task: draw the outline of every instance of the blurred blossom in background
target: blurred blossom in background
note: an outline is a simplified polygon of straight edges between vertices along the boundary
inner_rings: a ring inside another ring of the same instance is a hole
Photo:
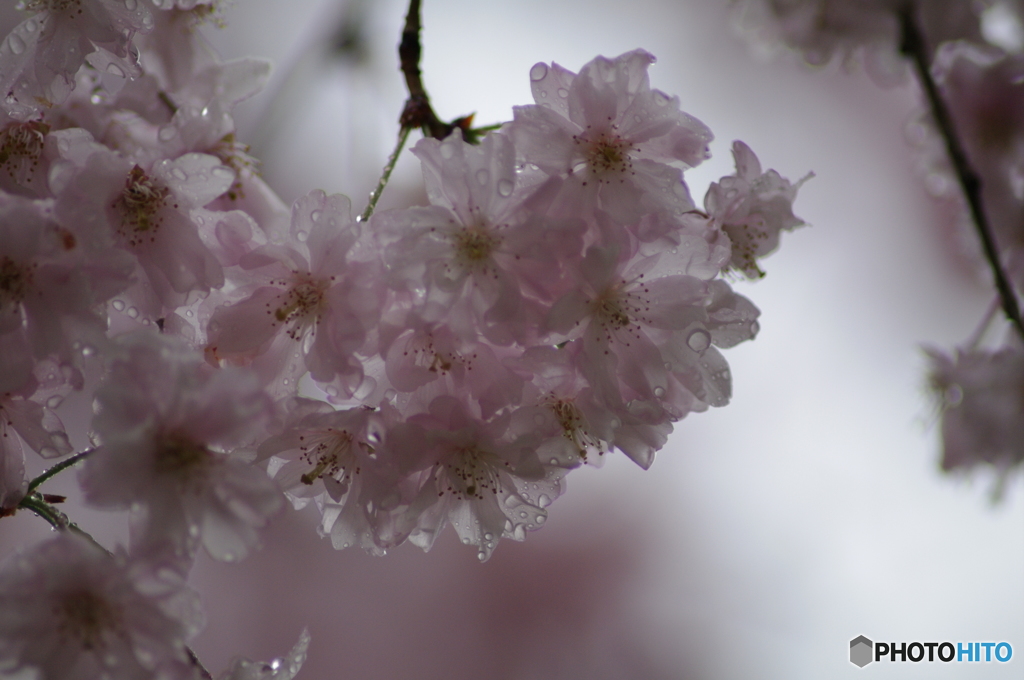
[[[765,59],[737,31],[734,11],[722,0],[581,0],[497,2],[425,0],[423,74],[435,108],[444,120],[476,111],[475,125],[509,121],[512,106],[531,103],[528,69],[541,60],[575,70],[594,57],[644,48],[659,58],[650,70],[651,86],[679,96],[682,108],[713,129],[712,159],[685,176],[698,203],[710,182],[733,172],[732,140],[743,139],[768,166],[794,181],[813,170],[796,201],[795,212],[812,226],[785,236],[781,251],[764,261],[765,279],[733,285],[762,309],[760,335],[729,351],[734,393],[731,405],[684,419],[647,473],[617,453],[601,468],[576,471],[544,528],[521,543],[505,542],[485,565],[448,530],[428,555],[407,544],[383,558],[334,549],[316,536],[314,508],[281,514],[263,536],[264,548],[239,564],[220,564],[202,555],[189,582],[203,597],[208,624],[192,646],[209,669],[224,669],[235,654],[256,658],[285,654],[306,625],[313,639],[300,679],[360,678],[524,679],[837,678],[870,672],[875,677],[963,677],[957,664],[879,664],[863,671],[848,662],[849,641],[861,634],[877,641],[1009,641],[1017,657],[1009,663],[972,665],[970,678],[1018,678],[1024,658],[1024,482],[1012,477],[1000,504],[991,504],[992,475],[948,476],[939,472],[938,413],[926,388],[924,343],[950,348],[966,340],[995,295],[981,266],[963,251],[956,212],[929,197],[928,146],[916,122],[924,109],[912,82],[883,89],[861,72],[805,67],[798,55],[781,50]],[[238,108],[239,139],[250,141],[266,181],[289,202],[315,188],[347,194],[360,211],[393,145],[405,93],[395,51],[407,5],[403,0],[238,0],[222,13],[228,27],[206,32],[225,58],[259,55],[276,63],[269,89]],[[419,164],[406,152],[381,202],[382,209],[423,201]],[[23,512],[3,524],[2,554],[49,531],[43,522]],[[108,545],[125,531],[104,514],[83,510],[80,523]],[[987,34],[1004,46],[1021,36],[990,15]],[[69,398],[67,418],[89,408]]]

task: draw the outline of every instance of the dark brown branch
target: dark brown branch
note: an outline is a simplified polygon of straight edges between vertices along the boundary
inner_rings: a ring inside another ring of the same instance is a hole
[[[425,135],[437,139],[445,139],[456,127],[468,132],[472,119],[472,115],[457,119],[451,123],[446,123],[440,120],[433,109],[422,81],[422,76],[419,66],[421,55],[420,33],[421,29],[420,0],[410,0],[409,7],[399,47],[400,66],[405,79],[409,95],[400,118],[400,123],[403,128],[420,128]]]
[[[950,113],[931,74],[930,67],[930,52],[913,16],[913,3],[906,3],[899,13],[902,35],[901,51],[913,61],[917,74],[926,94],[935,122],[944,140],[949,157],[965,196],[974,223],[982,243],[984,253],[992,271],[1004,312],[1024,339],[1024,324],[1015,292],[1000,262],[999,251],[984,208],[981,192],[981,180],[971,165],[960,141]]]

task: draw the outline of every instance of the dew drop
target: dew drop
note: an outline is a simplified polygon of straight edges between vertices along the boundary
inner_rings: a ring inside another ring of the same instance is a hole
[[[322,215],[322,210],[314,210],[310,213],[310,217],[313,222],[317,222],[321,219]]]
[[[112,303],[112,307],[119,312],[123,311],[125,308],[125,303],[121,300],[114,300]]]
[[[26,48],[24,41],[16,34],[10,34],[8,38],[8,44],[12,52],[16,55],[23,53]]]
[[[226,166],[217,166],[211,170],[211,174],[217,177],[224,178],[234,178],[234,172]]]
[[[503,197],[508,197],[513,193],[514,185],[511,180],[502,178],[497,183],[497,190],[499,195]]]
[[[137,7],[137,0],[124,0],[125,8],[129,11],[134,11]]]
[[[492,541],[493,539],[493,534],[492,534],[488,532],[484,534],[484,539],[487,541]]]
[[[62,396],[54,395],[49,398],[46,402],[46,406],[50,409],[54,409],[58,408],[61,404],[63,400]]]
[[[175,167],[171,173],[175,178],[182,181],[187,180],[188,176],[183,169],[179,167]]]
[[[39,455],[44,458],[53,458],[59,455],[58,451],[52,447],[46,446],[42,446],[39,451]]]
[[[36,21],[31,19],[26,21],[24,25],[26,31],[30,33],[34,32],[37,27]]]
[[[528,513],[525,511],[520,511],[519,516],[524,519],[528,517]]]
[[[304,231],[299,231],[296,236],[299,241],[301,242],[305,242],[308,238],[308,233]]]
[[[158,139],[161,141],[166,142],[171,140],[177,136],[177,130],[172,126],[168,125],[161,128],[158,133]]]
[[[535,82],[543,80],[548,75],[548,66],[544,63],[536,63],[530,70],[530,79]]]
[[[137,308],[133,307],[128,307],[126,312],[129,317],[133,319],[139,317],[139,312]]]
[[[538,498],[538,503],[539,507],[544,508],[548,507],[552,501],[550,497],[545,494],[541,494]]]
[[[759,321],[754,320],[750,325],[750,331],[753,338],[759,333],[760,329]]]
[[[539,93],[539,97],[543,99],[546,98],[547,98],[548,94],[546,91],[542,91]]]
[[[489,172],[485,169],[480,169],[475,174],[477,181],[481,186],[486,186],[489,180]]]
[[[665,390],[663,387],[659,386],[654,388],[653,392],[656,397],[661,398],[665,395]]]
[[[555,458],[551,458],[550,460],[550,464],[552,465],[556,465],[558,464],[558,460]]]
[[[569,93],[567,92],[569,91],[564,88],[559,88],[557,91],[558,96],[563,98],[567,98]]]
[[[699,328],[692,331],[687,338],[687,345],[693,350],[697,352],[703,352],[711,345],[711,336],[706,330]]]
[[[88,345],[82,346],[81,352],[83,356],[87,357],[91,356],[95,353],[95,349]]]
[[[478,551],[477,556],[478,560],[482,562],[486,560],[487,554],[483,551]]]

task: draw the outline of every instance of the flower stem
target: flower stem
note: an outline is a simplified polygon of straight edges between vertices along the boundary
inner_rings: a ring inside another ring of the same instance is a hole
[[[913,16],[913,3],[907,3],[899,11],[902,34],[901,51],[912,59],[919,79],[924,89],[936,124],[945,142],[947,152],[965,196],[972,218],[981,240],[984,253],[992,272],[1004,312],[1024,339],[1024,325],[1015,292],[1000,262],[999,251],[990,227],[981,197],[981,179],[971,165],[959,139],[950,113],[943,100],[930,70],[930,55],[926,44]]]
[[[67,468],[71,467],[94,451],[96,449],[87,449],[72,456],[48,469],[32,480],[27,487],[26,495],[30,494],[43,483],[55,476]]]
[[[358,218],[360,222],[364,222],[370,218],[383,191],[388,182],[407,139],[412,128],[403,126],[400,130],[397,143],[395,149],[389,157],[381,176],[374,190],[370,193],[369,202],[365,210]]]

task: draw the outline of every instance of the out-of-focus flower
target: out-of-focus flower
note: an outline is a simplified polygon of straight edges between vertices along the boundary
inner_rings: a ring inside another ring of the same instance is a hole
[[[308,630],[304,629],[292,650],[284,658],[276,658],[269,662],[260,662],[242,658],[236,658],[225,672],[217,680],[292,680],[299,672],[306,659],[310,638]]]
[[[122,78],[141,75],[138,51],[132,43],[135,33],[149,31],[153,25],[153,16],[148,2],[116,0],[22,0],[18,6],[33,13],[12,31],[0,46],[0,90],[6,98],[0,101],[0,108],[24,121],[36,112],[64,103],[74,88],[76,72],[87,61],[97,70]]]
[[[113,361],[108,378],[95,393],[98,412],[93,424],[101,443],[87,459],[80,479],[88,502],[96,506],[120,509],[137,508],[137,542],[147,550],[156,542],[187,558],[200,542],[213,557],[228,561],[243,558],[257,541],[257,531],[282,505],[282,496],[263,470],[229,454],[256,438],[270,405],[252,373],[239,369],[214,370],[203,362],[201,355],[174,338],[141,331],[117,339],[121,355]]]
[[[181,670],[189,667],[184,642],[197,631],[202,620],[197,597],[174,575],[156,565],[128,559],[121,553],[111,556],[87,540],[67,531],[7,560],[0,572],[0,673],[27,670],[37,673],[40,680],[140,680],[188,678]]]
[[[958,350],[953,357],[935,349],[926,350],[931,362],[929,381],[941,405],[943,447],[942,468],[947,471],[972,469],[987,464],[995,468],[1002,480],[1024,461],[1024,353],[1018,343],[995,351],[977,350],[968,351]]]

